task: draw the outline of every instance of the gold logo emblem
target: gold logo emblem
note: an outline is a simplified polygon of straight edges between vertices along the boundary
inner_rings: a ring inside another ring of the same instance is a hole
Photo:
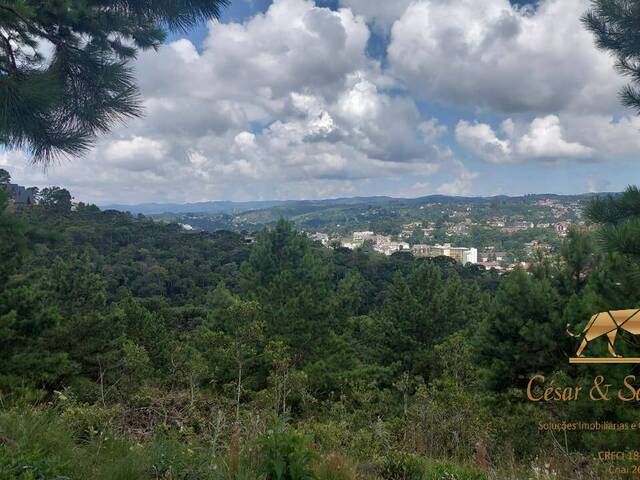
[[[614,348],[616,337],[619,331],[623,330],[635,335],[640,334],[640,309],[631,309],[627,310],[610,311],[598,313],[593,315],[581,334],[577,335],[570,332],[567,324],[567,333],[571,336],[583,339],[576,353],[576,356],[569,359],[570,363],[640,363],[640,358],[625,358],[617,354]],[[608,349],[612,356],[608,358],[586,358],[582,357],[583,352],[590,342],[602,336],[606,336],[608,344]]]

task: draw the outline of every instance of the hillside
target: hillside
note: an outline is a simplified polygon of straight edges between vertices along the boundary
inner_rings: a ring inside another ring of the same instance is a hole
[[[329,249],[311,241],[284,221],[258,234],[256,244],[246,245],[243,235],[231,232],[189,233],[177,226],[81,204],[73,209],[56,203],[13,209],[2,206],[3,245],[14,254],[0,259],[0,472],[30,471],[31,478],[147,478],[153,471],[157,478],[258,478],[278,461],[318,479],[343,478],[399,479],[440,478],[480,479],[528,476],[542,450],[563,478],[598,478],[601,465],[594,458],[569,452],[598,452],[589,432],[568,433],[565,452],[537,422],[561,422],[602,408],[588,401],[547,405],[528,402],[523,392],[532,373],[583,384],[591,374],[571,367],[566,358],[576,346],[564,333],[566,322],[580,326],[596,308],[633,306],[640,297],[637,285],[622,274],[625,265],[597,252],[586,234],[570,233],[555,261],[534,265],[530,274],[517,270],[503,277],[474,266],[463,267],[446,258],[416,259],[399,253],[388,257],[368,250]],[[611,405],[605,417],[621,422],[635,418],[637,409]],[[632,439],[620,432],[609,440],[609,448],[621,448]],[[605,342],[588,347],[606,352]],[[632,347],[623,342],[616,347],[622,352]],[[115,471],[139,472],[122,477]],[[606,283],[615,274],[619,284]],[[606,373],[614,381],[617,370]]]

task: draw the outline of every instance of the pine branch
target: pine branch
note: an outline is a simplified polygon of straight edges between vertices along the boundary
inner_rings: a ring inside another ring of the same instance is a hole
[[[221,8],[229,4],[227,0],[90,0],[80,2],[44,2],[40,0],[0,1],[0,142],[10,148],[26,148],[33,156],[34,162],[47,164],[60,155],[80,155],[92,146],[96,135],[106,133],[116,124],[142,115],[140,94],[129,64],[139,49],[158,48],[164,39],[166,29],[185,29],[201,21],[219,17]],[[43,39],[55,46],[54,59],[46,60],[34,50]]]

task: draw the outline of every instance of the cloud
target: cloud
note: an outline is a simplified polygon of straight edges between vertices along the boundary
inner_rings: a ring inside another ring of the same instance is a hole
[[[310,0],[275,0],[268,9],[241,22],[209,23],[207,38],[198,46],[182,38],[154,52],[143,52],[136,64],[136,75],[144,96],[145,116],[103,138],[86,158],[54,165],[46,173],[27,166],[27,159],[6,151],[0,159],[23,183],[67,185],[81,199],[93,201],[191,201],[215,199],[306,198],[405,191],[467,194],[481,189],[476,172],[479,160],[497,164],[539,162],[546,167],[559,158],[582,164],[629,159],[640,154],[640,120],[619,107],[617,91],[624,81],[612,68],[612,59],[595,49],[592,38],[579,23],[579,16],[588,6],[588,0],[540,0],[535,7],[515,7],[507,0],[400,0],[396,1],[340,0],[338,11],[320,7]],[[387,48],[387,56],[371,58],[371,44]],[[453,154],[461,149],[469,153],[466,167]]]
[[[640,154],[640,117],[622,117],[616,120],[607,115],[579,115],[562,113],[559,115],[548,115],[541,117],[536,117],[530,122],[508,118],[504,120],[497,133],[489,124],[475,122],[461,121],[457,124],[455,132],[457,142],[471,153],[489,162],[496,163],[565,160],[596,162],[609,162],[626,159]]]
[[[611,183],[609,180],[592,175],[587,178],[587,188],[588,192],[593,193],[598,193],[606,191],[610,187]]]
[[[460,162],[456,162],[455,168],[456,172],[455,178],[449,182],[444,183],[437,188],[437,193],[445,195],[460,196],[469,195],[473,190],[474,184],[479,175],[478,173],[470,171]]]
[[[615,119],[612,115],[589,113],[578,114],[572,113],[563,113],[561,118],[568,137],[590,147],[594,152],[593,156],[594,160],[609,161],[623,158],[635,157],[640,154],[640,118],[636,116],[623,116]]]
[[[355,14],[364,16],[370,24],[383,31],[387,31],[395,21],[401,17],[413,0],[371,1],[373,0],[340,0],[340,5],[351,9]]]
[[[446,128],[434,119],[425,121],[411,96],[391,89],[396,84],[366,52],[370,32],[365,20],[348,9],[333,10],[317,7],[311,0],[275,0],[266,12],[255,15],[243,23],[209,24],[208,36],[199,50],[187,39],[179,39],[158,51],[143,53],[136,65],[136,73],[145,101],[145,118],[131,122],[102,140],[85,159],[74,162],[73,174],[65,164],[51,168],[51,179],[72,175],[82,187],[77,196],[96,201],[120,200],[125,194],[129,201],[316,197],[328,192],[348,194],[358,187],[365,194],[368,181],[386,179],[392,181],[402,176],[428,177],[453,158],[450,149],[439,141]]]
[[[487,114],[502,121],[498,133],[484,121],[459,121],[455,130],[457,143],[478,157],[493,163],[519,162],[564,159],[598,161],[619,160],[640,154],[639,134],[640,122],[620,106],[617,93],[625,81],[613,68],[614,60],[606,53],[595,48],[593,36],[580,24],[580,17],[590,6],[589,0],[541,0],[534,5],[518,6],[507,0],[416,0],[412,2],[366,2],[344,0],[343,4],[348,5],[371,21],[385,17],[392,25],[388,51],[388,72],[404,83],[414,97],[429,101],[460,106],[477,116]]]
[[[103,158],[112,165],[126,166],[127,169],[136,171],[156,168],[161,164],[167,154],[168,148],[165,142],[160,140],[155,140],[148,138],[136,136],[129,139],[110,142],[103,150]]]
[[[593,157],[595,150],[576,141],[567,141],[564,137],[563,129],[559,118],[553,114],[543,117],[535,118],[528,126],[516,125],[513,120],[509,118],[502,123],[501,127],[504,137],[500,138],[490,125],[481,123],[470,123],[466,121],[460,121],[456,128],[456,138],[459,144],[463,146],[476,155],[492,163],[503,163],[532,160],[583,159]]]
[[[531,158],[553,159],[560,158],[584,158],[592,155],[594,150],[577,142],[569,142],[564,140],[559,118],[554,115],[549,115],[544,117],[534,119],[530,126],[530,130],[517,141],[517,151],[521,156]]]
[[[318,8],[309,0],[276,0],[264,14],[258,14],[244,23],[209,24],[209,34],[204,43],[201,55],[188,40],[183,39],[160,51],[159,55],[152,54],[143,56],[139,66],[143,92],[174,95],[178,92],[204,100],[220,100],[231,99],[241,104],[246,101],[247,115],[259,117],[279,110],[290,92],[308,88],[330,94],[336,91],[349,73],[366,67],[369,62],[365,50],[370,33],[363,20],[357,18],[348,10],[332,11],[326,8]]]
[[[381,70],[378,62],[366,57],[369,30],[363,20],[346,9],[335,12],[304,0],[276,0],[264,14],[259,14],[243,24],[210,24],[210,33],[200,54],[186,39],[175,42],[155,56],[143,56],[138,68],[149,113],[138,126],[141,137],[162,134],[162,140],[170,144],[167,155],[171,159],[172,178],[190,175],[200,183],[223,190],[225,195],[243,195],[235,186],[270,181],[291,196],[314,196],[315,192],[302,191],[300,186],[325,182],[344,183],[346,189],[352,189],[351,182],[409,174],[430,175],[452,156],[448,148],[438,144],[433,132],[424,129],[423,120],[413,100],[405,95],[390,95],[384,90],[393,83]],[[432,129],[440,132],[442,127],[434,121]]]
[[[490,125],[478,123],[470,123],[466,121],[460,121],[456,127],[456,138],[458,143],[485,160],[495,163],[501,163],[510,161],[512,152],[511,143],[508,139],[503,140],[499,139]]]
[[[512,6],[508,0],[424,0],[413,2],[393,26],[388,54],[392,72],[405,81],[415,94],[427,99],[454,103],[490,111],[507,113],[530,112],[546,114],[568,109],[607,112],[618,108],[616,94],[623,81],[612,68],[613,60],[605,53],[597,50],[593,44],[593,38],[580,23],[580,16],[589,6],[589,0],[542,0],[536,8]]]

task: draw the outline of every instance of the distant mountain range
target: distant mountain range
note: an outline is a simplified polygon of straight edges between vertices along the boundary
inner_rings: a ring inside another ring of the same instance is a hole
[[[561,198],[569,200],[573,198],[582,198],[599,194],[566,195],[550,194],[535,194],[526,196],[514,197],[503,195],[491,197],[457,197],[442,195],[433,195],[411,199],[382,196],[342,198],[318,200],[283,200],[236,202],[228,201],[216,201],[180,204],[176,203],[165,203],[117,204],[101,205],[102,210],[115,210],[137,214],[147,215],[197,213],[228,214],[238,214],[243,212],[267,209],[275,207],[322,207],[360,205],[401,205],[405,206],[413,204],[436,203],[458,203],[462,202],[471,203],[483,203],[491,201],[527,199]]]

